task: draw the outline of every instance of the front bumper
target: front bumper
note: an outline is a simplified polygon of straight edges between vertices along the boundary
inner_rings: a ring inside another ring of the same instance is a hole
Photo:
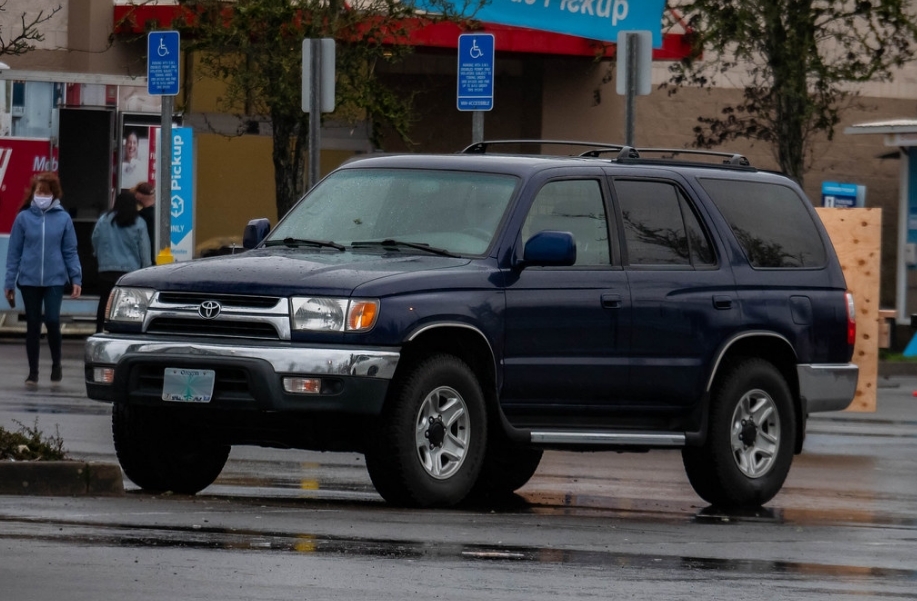
[[[148,404],[176,404],[161,399],[163,373],[166,367],[215,370],[216,380],[211,407],[229,409],[256,409],[268,411],[314,411],[377,414],[381,409],[389,383],[394,374],[400,355],[398,351],[387,348],[355,348],[321,345],[307,347],[287,342],[259,342],[231,340],[208,340],[132,335],[98,334],[87,339],[85,349],[85,372],[88,397],[96,400]],[[282,380],[286,376],[322,378],[322,391],[318,394],[295,394],[284,391]],[[94,369],[115,368],[114,382],[109,384],[94,381]]]
[[[856,393],[859,368],[854,364],[805,364],[797,366],[797,370],[800,392],[807,413],[845,410],[851,403]]]

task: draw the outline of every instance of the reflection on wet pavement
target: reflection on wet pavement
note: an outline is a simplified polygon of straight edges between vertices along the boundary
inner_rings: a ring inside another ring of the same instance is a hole
[[[451,561],[524,562],[543,564],[563,564],[583,567],[656,569],[664,571],[690,570],[724,572],[739,575],[780,574],[844,579],[850,581],[874,579],[905,581],[917,581],[917,570],[824,564],[808,562],[718,558],[551,548],[547,547],[468,544],[456,544],[440,541],[385,540],[350,538],[304,533],[269,533],[253,530],[214,528],[201,525],[174,527],[107,524],[84,525],[80,523],[22,519],[4,519],[1,539],[24,539],[68,544],[136,548],[142,547],[254,551],[359,556],[375,558]]]

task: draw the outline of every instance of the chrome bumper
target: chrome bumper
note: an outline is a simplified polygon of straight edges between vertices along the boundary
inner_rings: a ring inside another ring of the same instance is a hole
[[[87,365],[117,365],[123,356],[134,354],[172,355],[186,357],[218,358],[222,357],[256,359],[268,362],[277,374],[297,374],[371,377],[390,380],[393,376],[400,356],[400,352],[370,348],[347,348],[318,346],[303,347],[287,342],[269,344],[214,342],[206,342],[198,340],[167,340],[133,339],[119,335],[96,334],[87,339],[85,347],[85,361]]]
[[[800,393],[808,413],[845,410],[851,403],[856,393],[859,368],[854,364],[805,364],[797,366]]]

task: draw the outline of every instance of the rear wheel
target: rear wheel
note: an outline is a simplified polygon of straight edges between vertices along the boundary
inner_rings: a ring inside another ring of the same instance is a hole
[[[402,377],[393,383],[379,427],[366,453],[367,468],[377,491],[390,503],[409,506],[449,506],[457,504],[467,496],[479,473],[486,445],[487,429],[483,396],[480,385],[472,370],[462,360],[450,355],[438,355],[418,362]]]
[[[683,448],[682,455],[687,475],[697,494],[713,505],[727,509],[757,507],[769,501],[779,492],[789,471],[795,446],[795,417],[790,390],[784,378],[772,364],[761,359],[746,359],[729,367],[714,389],[711,399],[708,436],[703,446]]]
[[[162,409],[116,403],[113,408],[112,429],[115,450],[122,468],[129,479],[143,489],[152,492],[170,491],[182,494],[195,494],[213,483],[223,468],[230,452],[230,446],[202,441],[193,428],[171,423]]]

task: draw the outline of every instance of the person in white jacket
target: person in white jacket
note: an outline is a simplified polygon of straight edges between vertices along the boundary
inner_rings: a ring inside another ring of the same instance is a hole
[[[96,332],[102,332],[105,318],[105,308],[110,294],[118,279],[126,273],[152,265],[149,239],[145,221],[139,217],[135,195],[129,192],[121,192],[117,196],[112,210],[102,215],[96,223],[91,238],[96,259],[97,257],[100,287],[100,295],[96,318]]]

